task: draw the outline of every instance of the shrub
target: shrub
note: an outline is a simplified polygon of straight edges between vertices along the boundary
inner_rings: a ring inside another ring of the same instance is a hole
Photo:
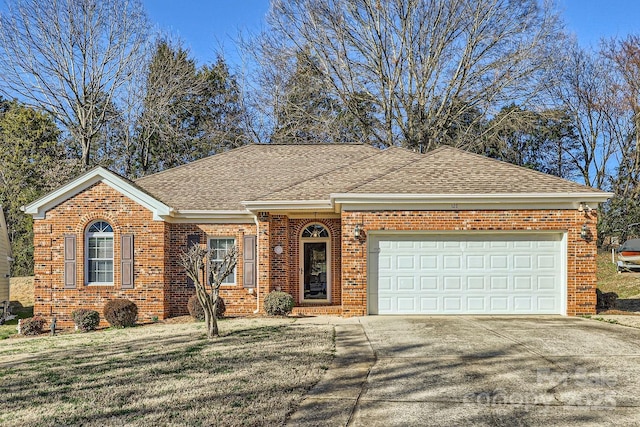
[[[44,326],[47,323],[45,319],[39,316],[34,316],[34,317],[23,319],[21,323],[21,334],[26,335],[30,335],[30,336],[42,334]]]
[[[84,332],[90,331],[96,329],[100,322],[100,316],[98,312],[94,310],[82,309],[77,309],[72,312],[72,317],[76,327],[76,329],[80,330]]]
[[[284,316],[288,315],[292,310],[294,305],[294,301],[293,297],[289,294],[284,292],[278,291],[273,291],[266,296],[264,302],[264,307],[267,314],[275,316],[277,315]]]
[[[189,298],[187,306],[190,315],[196,320],[200,321],[204,321],[204,310],[196,294],[194,294]],[[218,303],[216,312],[217,318],[223,318],[226,311],[226,307],[224,301],[222,297],[218,297]]]
[[[108,301],[104,308],[104,316],[111,326],[120,328],[125,327],[134,326],[137,319],[138,309],[135,303],[127,299],[118,298]]]
[[[608,292],[604,293],[597,289],[596,288],[597,301],[596,308],[599,310],[606,310],[613,309],[616,307],[618,296],[615,292]]]

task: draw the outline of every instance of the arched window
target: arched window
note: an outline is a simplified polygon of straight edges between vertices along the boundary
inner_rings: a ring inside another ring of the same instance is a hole
[[[86,236],[86,280],[88,284],[113,284],[114,256],[114,235],[112,226],[107,222],[101,220],[93,222],[87,229]]]
[[[302,231],[302,237],[315,238],[320,238],[329,237],[329,233],[328,233],[327,229],[320,224],[311,224]]]

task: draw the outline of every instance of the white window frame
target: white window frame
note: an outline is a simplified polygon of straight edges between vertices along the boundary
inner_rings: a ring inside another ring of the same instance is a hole
[[[85,268],[84,267],[85,275],[85,283],[88,285],[104,285],[111,286],[114,284],[115,268],[115,261],[114,257],[115,247],[115,243],[113,227],[108,221],[102,220],[96,220],[89,224],[86,229],[84,242],[85,246],[84,254]],[[97,260],[111,261],[111,281],[105,282],[93,281],[95,282],[90,281],[90,261]],[[91,258],[89,253],[90,249],[89,242],[91,238],[111,238],[112,245],[111,258]],[[105,223],[113,231],[105,231],[93,232],[89,231],[91,227],[100,222]]]
[[[215,249],[213,247],[212,242],[217,241],[225,240],[226,241],[231,241],[231,246],[227,246],[227,251],[231,247],[237,245],[235,237],[225,236],[208,236],[207,243],[209,250]],[[237,264],[234,269],[232,274],[229,275],[221,285],[224,286],[233,286],[237,285]],[[215,258],[214,261],[222,261],[222,259]],[[226,281],[230,279],[232,281]],[[208,277],[206,279],[208,282]]]

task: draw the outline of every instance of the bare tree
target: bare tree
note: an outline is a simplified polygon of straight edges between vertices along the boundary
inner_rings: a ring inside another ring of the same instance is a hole
[[[618,196],[625,198],[640,198],[640,35],[630,35],[621,40],[613,39],[603,44],[602,55],[612,63],[619,78],[615,85],[612,85],[611,90],[619,94],[616,100],[620,103],[618,110],[624,112],[627,120],[626,134],[622,134],[618,152],[622,154],[622,158],[617,159],[619,165],[615,185],[615,190]]]
[[[614,156],[621,154],[622,142],[628,132],[629,121],[627,111],[621,98],[621,92],[615,89],[619,84],[615,68],[598,53],[589,52],[581,48],[574,42],[565,49],[566,55],[565,60],[559,67],[559,84],[552,89],[553,96],[560,102],[561,106],[569,115],[574,124],[579,143],[578,148],[572,155],[571,161],[578,169],[585,184],[598,188],[603,188],[608,184],[613,173],[614,163],[621,161]]]
[[[421,151],[427,151],[442,143],[471,148],[478,142],[478,122],[496,113],[506,104],[515,101],[525,104],[538,94],[553,62],[554,46],[559,39],[557,17],[550,3],[530,0],[274,0],[268,17],[269,29],[259,37],[258,49],[262,67],[267,69],[263,83],[271,84],[273,94],[281,94],[282,83],[268,67],[282,65],[277,52],[309,53],[309,63],[317,63],[320,72],[327,77],[333,91],[352,116],[369,129],[373,110],[376,115],[376,126],[371,128],[373,144],[385,146],[400,144]],[[352,99],[364,98],[373,102],[373,109],[354,109]],[[456,139],[452,141],[449,130],[456,127]]]
[[[182,253],[180,259],[181,265],[185,268],[187,276],[194,282],[198,298],[204,310],[207,333],[207,337],[211,339],[218,336],[219,332],[217,322],[217,307],[219,299],[219,289],[225,278],[232,274],[236,268],[238,255],[238,250],[236,246],[229,248],[221,261],[212,259],[212,251],[204,249],[198,245],[194,245],[185,252]],[[203,272],[206,268],[208,272],[208,280],[203,280]]]
[[[148,22],[140,0],[8,0],[7,11],[0,18],[0,89],[6,96],[18,98],[29,105],[38,107],[51,114],[70,134],[79,146],[82,162],[86,168],[91,162],[92,145],[105,125],[105,118],[118,98],[121,90],[144,63],[142,59],[143,47],[148,40]]]

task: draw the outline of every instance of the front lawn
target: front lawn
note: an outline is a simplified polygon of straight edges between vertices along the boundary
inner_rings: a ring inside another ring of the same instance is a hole
[[[334,347],[332,325],[299,324],[291,319],[253,318],[223,320],[220,325],[222,337],[213,341],[206,341],[204,323],[161,324],[125,329],[32,338],[15,338],[0,341],[0,425],[36,426],[73,425],[118,426],[204,425],[231,426],[282,425],[287,415],[294,410],[308,389],[316,383],[330,364]]]
[[[16,318],[8,321],[2,325],[0,325],[0,340],[5,339],[17,334],[18,319],[28,318],[33,316],[33,306],[24,307],[14,308],[11,313],[18,315]]]
[[[597,257],[597,285],[600,290],[604,292],[615,292],[619,297],[617,304],[615,309],[602,312],[608,314],[628,314],[640,312],[640,271],[618,273],[616,264],[612,263],[612,257],[610,252],[600,251]]]

